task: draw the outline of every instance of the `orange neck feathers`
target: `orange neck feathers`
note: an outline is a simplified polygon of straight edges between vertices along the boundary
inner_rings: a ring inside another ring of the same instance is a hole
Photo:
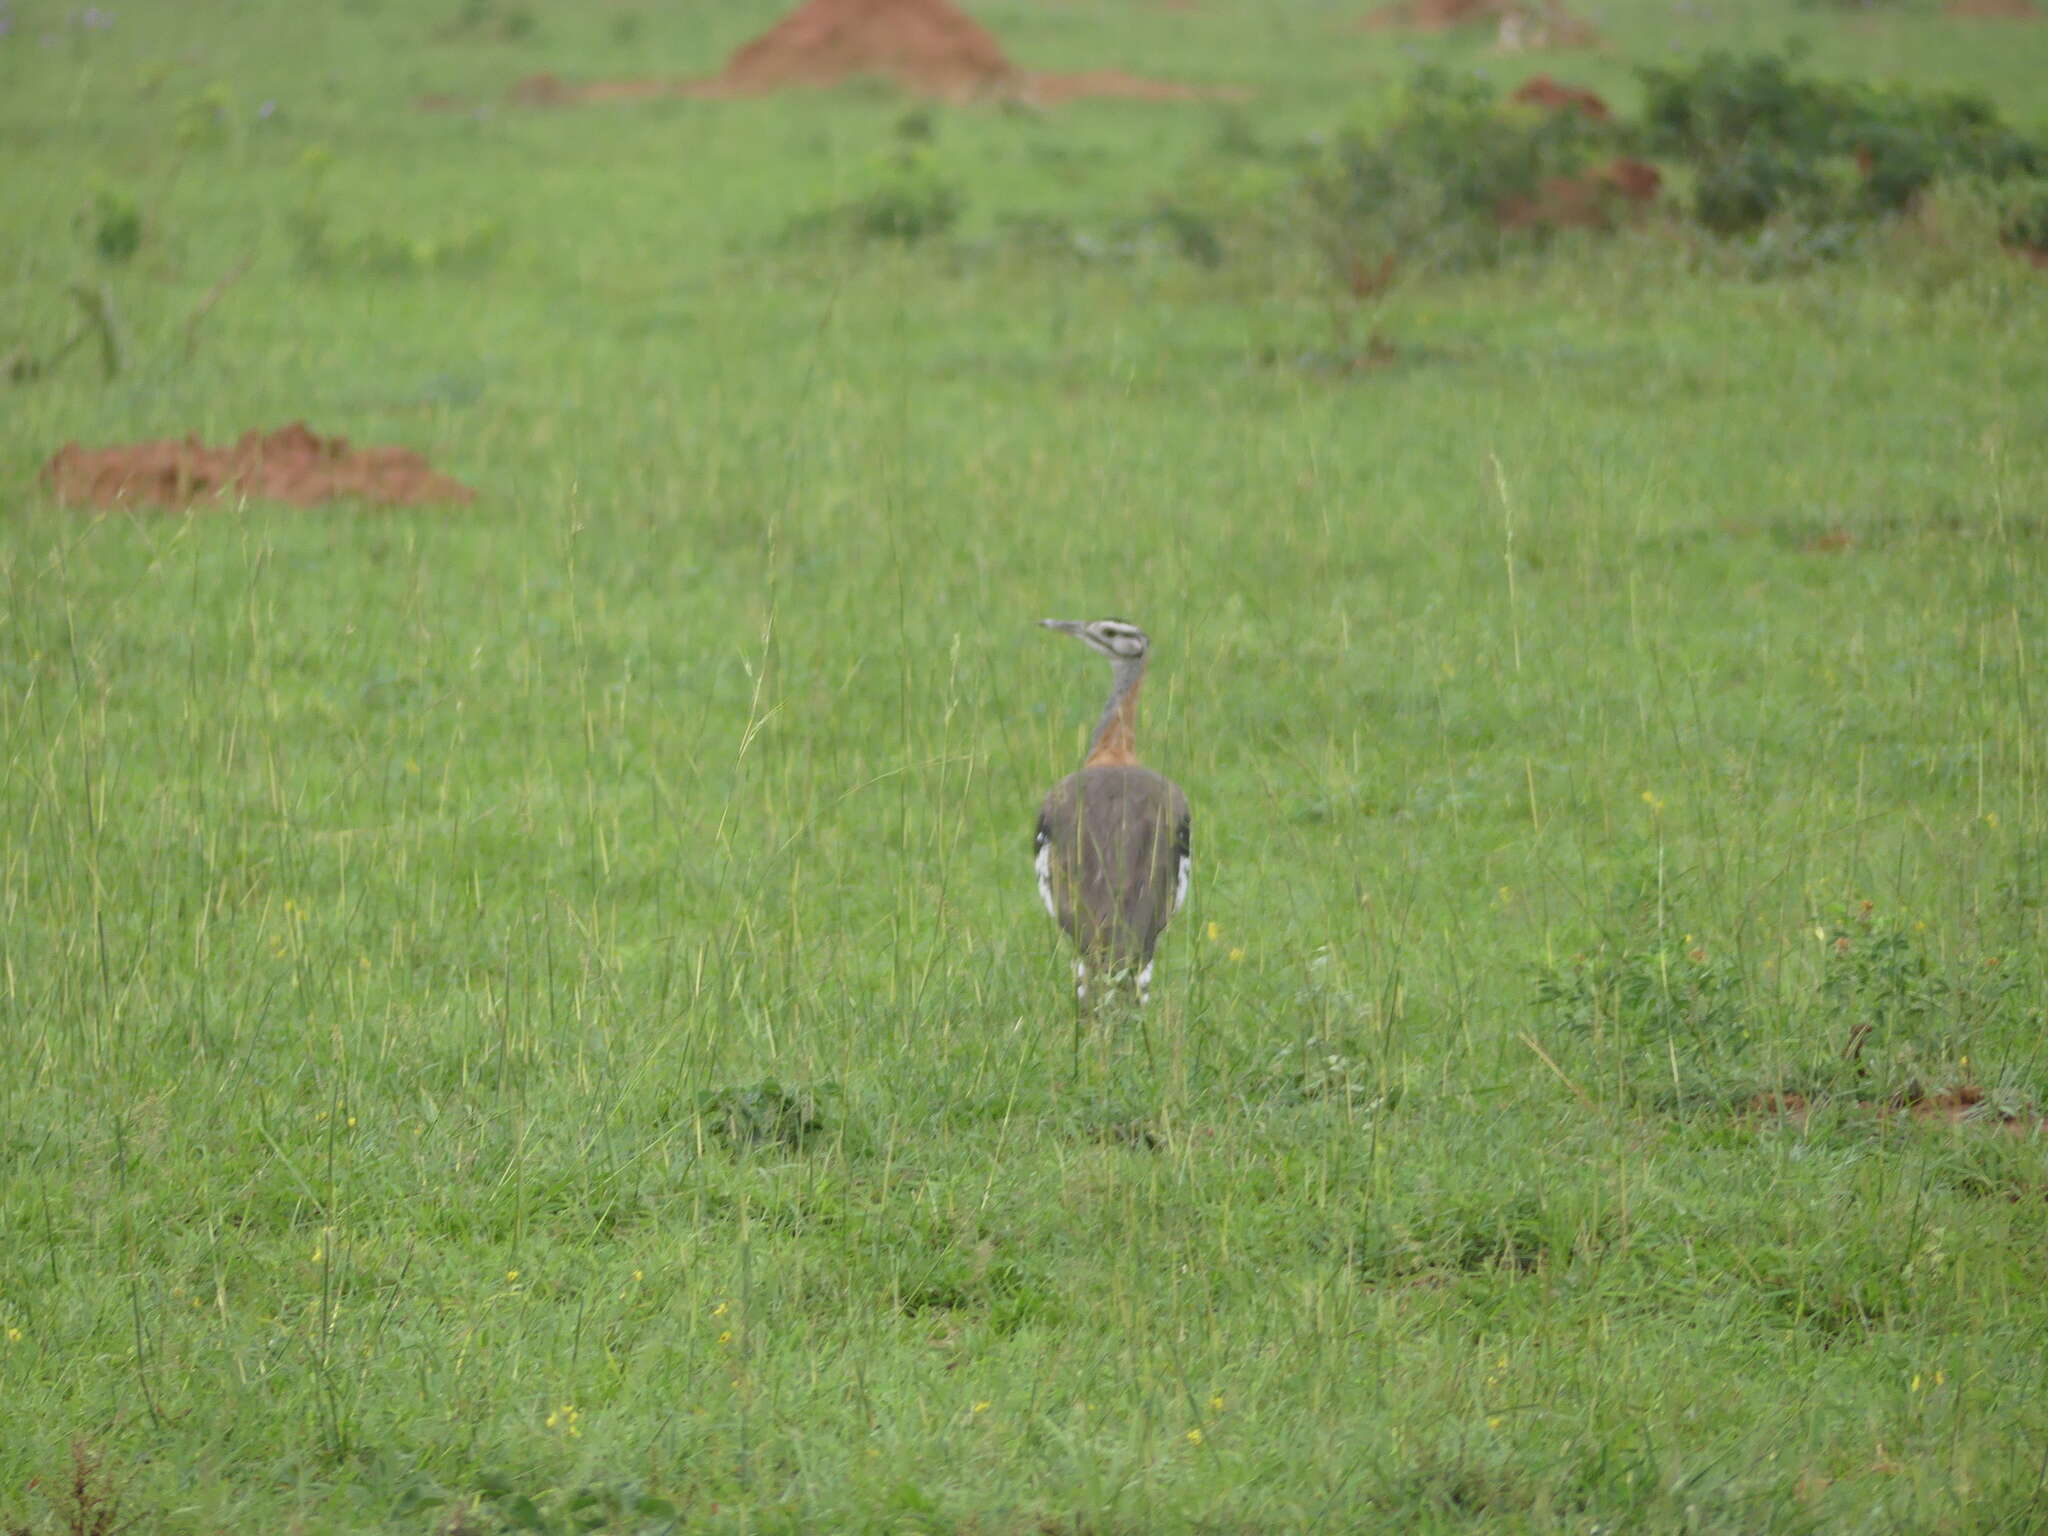
[[[1133,671],[1127,678],[1119,675],[1118,684],[1094,734],[1084,767],[1136,765],[1135,741],[1139,691],[1143,681],[1142,668]]]

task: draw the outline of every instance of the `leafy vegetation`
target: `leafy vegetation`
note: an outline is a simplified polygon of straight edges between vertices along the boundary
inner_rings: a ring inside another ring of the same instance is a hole
[[[1679,156],[1696,169],[1693,215],[1709,230],[1724,235],[1751,232],[1782,212],[1814,223],[1897,212],[1944,178],[1977,178],[1994,183],[2039,175],[2048,169],[2048,147],[2009,128],[1989,101],[1973,94],[1822,80],[1798,75],[1791,61],[1779,55],[1713,53],[1688,66],[1645,68],[1644,144],[1652,152]]]
[[[1338,137],[1327,165],[1309,174],[1306,188],[1324,253],[1340,277],[1394,263],[1453,273],[1498,257],[1502,249],[1501,209],[1513,199],[1533,197],[1547,178],[1577,174],[1588,166],[1595,149],[1613,144],[1613,134],[1577,112],[1505,112],[1489,82],[1425,68],[1412,81],[1390,122],[1374,130],[1353,129]]]

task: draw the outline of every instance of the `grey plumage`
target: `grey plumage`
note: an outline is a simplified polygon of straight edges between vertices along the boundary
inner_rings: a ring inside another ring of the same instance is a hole
[[[1041,900],[1080,952],[1076,987],[1085,995],[1088,972],[1133,973],[1139,1001],[1146,997],[1157,940],[1187,893],[1191,866],[1191,817],[1187,797],[1171,780],[1138,764],[1134,753],[1137,700],[1150,643],[1140,630],[1117,619],[1082,623],[1046,619],[1045,625],[1076,636],[1114,663],[1114,683],[1083,767],[1054,787],[1041,806],[1034,842]]]
[[[1047,796],[1039,815],[1037,848],[1049,852],[1053,915],[1084,956],[1113,969],[1148,967],[1158,939],[1184,895],[1182,864],[1190,858],[1191,817],[1185,795],[1175,784],[1150,769],[1133,765],[1084,767],[1060,782]]]

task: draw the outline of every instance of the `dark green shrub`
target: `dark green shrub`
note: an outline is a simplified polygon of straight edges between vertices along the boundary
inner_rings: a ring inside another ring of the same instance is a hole
[[[2048,182],[2042,182],[2022,189],[2009,200],[2000,223],[1999,232],[2001,240],[2008,245],[2037,252],[2048,252]]]
[[[1340,136],[1324,161],[1305,179],[1307,197],[1325,254],[1342,280],[1387,261],[1455,270],[1489,262],[1501,252],[1500,213],[1514,199],[1534,199],[1546,180],[1582,171],[1609,131],[1575,113],[1528,114],[1503,110],[1486,84],[1433,69],[1417,73],[1394,120],[1376,134],[1354,131]]]
[[[94,193],[92,206],[80,217],[93,249],[100,258],[112,264],[124,264],[133,258],[141,246],[144,233],[144,216],[133,198],[122,192],[102,187]]]
[[[1842,105],[1838,88],[1794,76],[1789,60],[1768,53],[1742,57],[1714,51],[1687,68],[1642,67],[1638,72],[1646,91],[1642,125],[1647,151],[1701,163],[1731,154],[1747,146],[1768,145],[1808,158],[1826,151]]]
[[[863,237],[912,243],[947,232],[956,223],[964,202],[955,187],[928,175],[908,172],[885,180],[848,206],[852,229]]]
[[[880,157],[873,184],[849,200],[796,218],[784,231],[782,241],[795,244],[850,236],[859,241],[886,241],[909,245],[945,235],[956,225],[966,201],[958,185],[941,174],[919,141],[899,123],[895,131],[900,145]]]
[[[755,1083],[707,1090],[697,1095],[696,1108],[707,1130],[735,1148],[769,1145],[801,1151],[829,1132],[828,1101],[837,1102],[837,1085],[826,1084],[813,1087],[786,1087],[772,1077]]]
[[[1714,234],[1726,236],[1754,230],[1785,209],[1817,200],[1827,185],[1811,159],[1766,143],[1749,143],[1707,159],[1699,168],[1694,189],[1693,214],[1697,222]]]
[[[1534,994],[1538,1009],[1560,1028],[1592,1034],[1615,1034],[1632,1043],[1663,1047],[1671,1040],[1716,1049],[1744,1043],[1750,1034],[1741,978],[1730,964],[1686,936],[1644,934],[1540,969]]]
[[[1646,98],[1641,134],[1647,151],[1679,159],[1696,167],[1693,215],[1707,229],[1723,236],[1748,233],[1781,216],[1815,225],[1894,214],[1942,179],[1969,175],[1991,181],[2038,174],[2048,162],[2048,148],[2009,129],[1982,97],[1803,78],[1780,56],[1712,53],[1686,68],[1642,68]]]

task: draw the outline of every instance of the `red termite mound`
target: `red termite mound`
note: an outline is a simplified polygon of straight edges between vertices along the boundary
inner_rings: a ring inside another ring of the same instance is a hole
[[[322,438],[299,422],[269,433],[247,432],[233,446],[209,447],[194,437],[92,449],[68,443],[45,464],[42,477],[63,504],[96,507],[152,506],[178,508],[233,493],[305,507],[339,499],[387,505],[468,503],[475,498],[470,488],[435,471],[421,455],[400,447],[351,448],[345,438]]]
[[[1655,200],[1661,188],[1661,177],[1656,168],[1643,162],[1621,158],[1579,177],[1546,178],[1534,196],[1509,198],[1495,210],[1496,223],[1506,229],[1551,228],[1611,228]]]
[[[1020,70],[1007,56],[994,36],[947,0],[807,0],[795,11],[735,52],[719,75],[704,80],[646,79],[576,83],[541,74],[516,83],[508,94],[515,105],[542,107],[606,103],[664,95],[702,97],[757,95],[792,88],[823,87],[862,77],[887,79],[914,91],[951,100],[994,98],[1048,105],[1084,97],[1118,97],[1147,100],[1243,98],[1244,92],[1148,79],[1110,68],[1061,75]]]
[[[915,89],[942,95],[969,95],[994,92],[1020,84],[1021,77],[992,34],[944,0],[811,0],[733,54],[716,83],[735,92],[769,91],[791,86],[826,85],[861,75],[886,76]]]
[[[1590,90],[1561,83],[1547,74],[1537,74],[1526,80],[1510,97],[1511,101],[1552,111],[1576,111],[1593,121],[1608,121],[1611,116],[1610,110],[1602,98]]]

